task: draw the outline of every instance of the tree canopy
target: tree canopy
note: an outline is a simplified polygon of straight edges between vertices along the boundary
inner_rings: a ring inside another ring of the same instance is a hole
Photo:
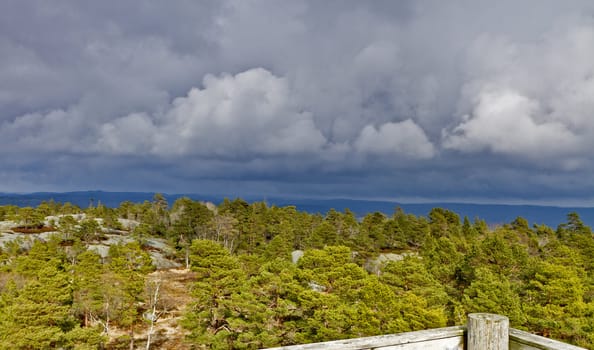
[[[2,218],[22,227],[53,230],[54,234],[27,233],[15,240],[4,240],[0,253],[0,348],[35,349],[40,348],[87,349],[127,347],[146,340],[147,314],[155,316],[157,294],[148,296],[149,276],[156,269],[148,240],[161,239],[172,248],[166,257],[189,269],[190,280],[184,317],[178,321],[186,330],[185,346],[203,349],[251,349],[392,333],[463,324],[470,312],[489,312],[507,315],[513,327],[587,347],[594,343],[594,236],[576,213],[568,213],[567,221],[554,228],[530,224],[520,216],[511,223],[489,228],[480,218],[472,221],[444,208],[434,208],[426,217],[410,215],[397,208],[392,216],[372,212],[359,219],[349,209],[313,215],[291,207],[275,207],[262,202],[249,203],[241,199],[226,200],[218,205],[181,198],[170,205],[164,197],[156,194],[152,202],[137,203],[125,202],[115,209],[98,205],[84,210],[68,204],[46,203],[35,208],[1,207]],[[103,254],[94,248],[115,235],[128,236],[127,243],[111,243]],[[48,216],[54,220],[49,228]]]

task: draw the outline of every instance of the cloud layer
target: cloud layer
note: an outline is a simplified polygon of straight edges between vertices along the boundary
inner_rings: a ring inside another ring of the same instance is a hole
[[[13,0],[0,4],[0,140],[4,191],[65,190],[90,188],[248,194],[288,194],[423,199],[558,201],[562,203],[594,203],[594,185],[588,180],[594,164],[594,59],[594,6],[588,0],[568,3],[544,1],[481,3],[463,0],[450,3],[435,1],[316,2],[234,1],[145,3],[118,1],[84,6],[68,1],[50,5],[42,1],[24,2]]]

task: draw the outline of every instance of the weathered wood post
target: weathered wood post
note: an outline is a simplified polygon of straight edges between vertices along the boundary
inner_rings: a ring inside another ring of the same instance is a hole
[[[509,350],[509,319],[504,316],[494,314],[482,313],[473,313],[468,314],[467,337],[467,350]]]

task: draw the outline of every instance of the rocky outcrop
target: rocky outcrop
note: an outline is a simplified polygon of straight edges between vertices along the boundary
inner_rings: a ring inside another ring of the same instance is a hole
[[[381,272],[381,268],[391,261],[399,261],[403,260],[406,256],[417,256],[417,253],[403,253],[399,254],[391,253],[382,253],[384,254],[379,254],[376,258],[372,259],[371,258],[366,261],[364,268],[370,273],[379,275]]]
[[[176,252],[174,248],[170,246],[166,240],[158,238],[152,238],[141,241],[143,247],[151,257],[154,266],[158,269],[169,269],[183,266],[174,259]],[[14,232],[10,229],[16,226],[16,223],[12,221],[0,221],[0,247],[5,247],[8,242],[16,242],[25,249],[29,248],[35,240],[48,241],[52,235],[61,235],[59,231],[26,234]],[[124,244],[135,241],[136,238],[129,236],[127,231],[110,230],[100,227],[106,233],[101,240],[92,242],[87,245],[87,249],[95,251],[104,259],[108,256],[110,246],[116,244]],[[127,229],[133,227],[138,223],[132,220],[121,220],[120,223]],[[52,222],[59,222],[60,216],[47,216],[44,221],[48,224]],[[85,219],[85,214],[71,215],[79,222]],[[102,220],[96,219],[101,226]]]

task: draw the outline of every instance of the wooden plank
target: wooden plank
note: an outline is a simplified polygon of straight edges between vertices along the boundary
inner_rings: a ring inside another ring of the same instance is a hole
[[[375,349],[380,350],[425,350],[429,349],[434,350],[465,350],[465,345],[464,336],[460,336],[456,337],[434,340],[430,340],[412,343],[375,348]]]
[[[465,331],[466,327],[462,326],[451,327],[388,335],[332,341],[328,342],[272,348],[268,350],[311,350],[315,349],[328,350],[422,350],[428,349],[435,350],[461,350],[465,349]],[[509,328],[509,350],[586,350],[588,349],[568,344],[515,329]]]
[[[587,349],[547,338],[539,336],[526,332],[512,328],[509,335],[510,341],[510,350],[587,350]]]
[[[468,322],[467,345],[468,350],[509,350],[509,320],[507,317],[495,314],[485,313],[472,313],[468,315]]]
[[[268,350],[310,350],[314,349],[337,350],[352,350],[375,349],[390,350],[392,349],[413,350],[428,349],[423,343],[434,341],[436,345],[443,340],[444,348],[436,348],[436,350],[451,350],[464,349],[459,345],[464,343],[464,338],[465,326],[456,326],[443,328],[395,334],[361,338],[332,341],[320,343],[297,345],[274,348]]]

